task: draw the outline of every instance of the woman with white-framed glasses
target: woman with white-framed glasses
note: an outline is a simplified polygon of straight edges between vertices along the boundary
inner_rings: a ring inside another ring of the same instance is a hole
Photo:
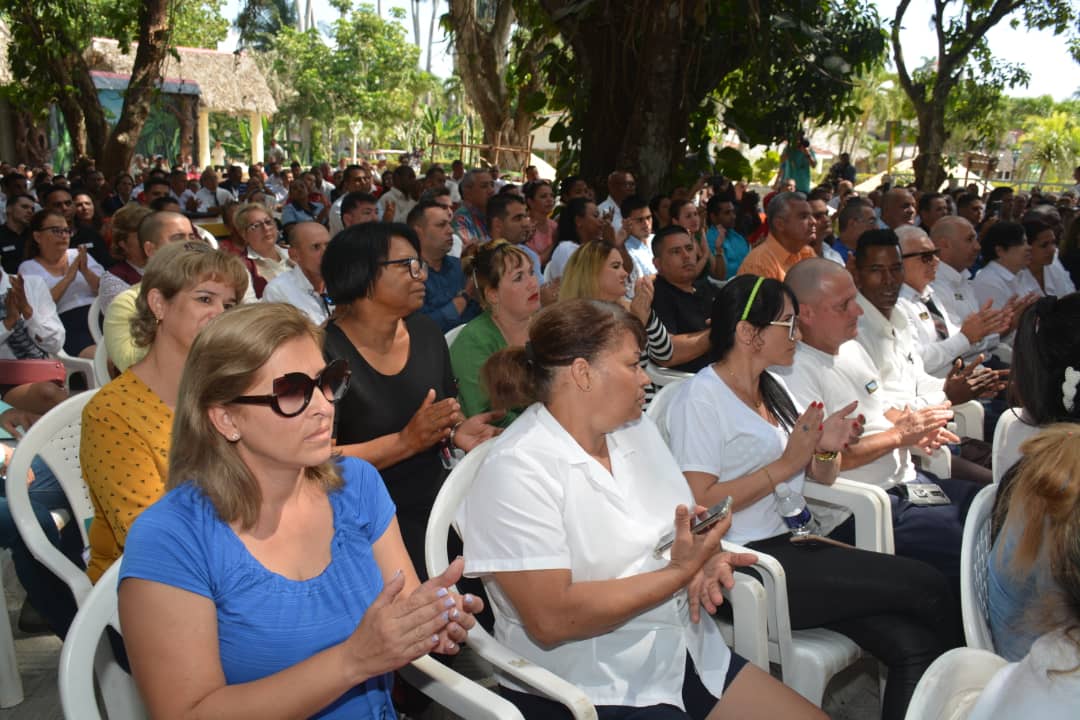
[[[922,672],[956,637],[950,592],[943,574],[920,561],[822,542],[796,544],[788,528],[801,532],[805,517],[793,519],[781,496],[799,496],[806,482],[833,484],[843,463],[843,451],[861,438],[863,422],[855,402],[826,418],[821,402],[799,409],[782,380],[768,368],[791,366],[799,336],[797,299],[788,287],[773,279],[744,274],[733,279],[718,293],[711,318],[710,351],[713,362],[683,384],[669,408],[667,419],[671,447],[699,505],[710,507],[729,495],[734,499],[732,524],[726,539],[774,556],[785,569],[793,630],[824,626],[848,636],[889,667],[882,718],[900,720]],[[818,516],[814,531],[847,544],[854,540],[853,520],[838,513]]]
[[[378,468],[397,507],[404,541],[418,571],[424,568],[424,537],[428,516],[443,480],[454,448],[467,451],[497,431],[489,422],[497,415],[488,412],[466,419],[462,412],[446,342],[436,322],[418,311],[423,305],[428,266],[420,257],[419,240],[414,230],[405,224],[365,223],[347,228],[333,237],[324,254],[321,271],[335,313],[326,330],[325,352],[327,359],[346,359],[352,374],[351,386],[339,405],[335,440],[342,454],[362,458]]]
[[[151,716],[377,718],[396,717],[391,701],[392,671],[429,652],[456,653],[482,602],[447,589],[461,576],[460,559],[441,576],[421,586],[402,543],[394,507],[376,469],[354,458],[334,460],[332,433],[336,403],[345,393],[351,377],[345,360],[324,360],[322,333],[294,306],[276,303],[246,305],[211,322],[194,342],[180,385],[166,495],[140,516],[130,534],[119,579],[119,611],[132,672]]]
[[[243,239],[244,247],[241,257],[251,275],[256,297],[260,298],[267,283],[293,266],[286,250],[278,245],[279,235],[278,224],[264,205],[253,203],[246,203],[237,209],[233,218],[234,227]]]

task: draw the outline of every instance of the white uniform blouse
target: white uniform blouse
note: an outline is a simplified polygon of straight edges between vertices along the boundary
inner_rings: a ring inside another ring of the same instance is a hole
[[[644,417],[607,435],[611,474],[588,455],[541,403],[532,405],[497,439],[457,517],[463,539],[466,575],[484,577],[496,619],[496,638],[507,647],[580,687],[595,705],[645,706],[666,703],[683,709],[681,690],[688,650],[706,689],[719,698],[731,655],[714,621],[690,622],[685,591],[604,634],[547,648],[534,643],[517,612],[490,573],[530,570],[569,569],[574,583],[629,577],[666,567],[667,559],[654,557],[653,549],[661,536],[672,529],[676,505],[693,503],[691,491],[653,423]],[[525,691],[507,678],[500,679],[506,686]]]

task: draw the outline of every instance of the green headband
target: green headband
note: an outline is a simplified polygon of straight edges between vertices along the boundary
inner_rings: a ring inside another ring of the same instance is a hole
[[[756,281],[743,311],[740,321],[746,321],[759,289],[765,278],[763,276],[759,276]]]

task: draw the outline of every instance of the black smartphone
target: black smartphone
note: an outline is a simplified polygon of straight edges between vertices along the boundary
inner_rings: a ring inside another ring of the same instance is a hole
[[[693,518],[690,531],[694,534],[701,534],[706,532],[730,514],[734,498],[728,495],[724,500],[708,509],[704,516]],[[675,531],[671,530],[662,537],[654,549],[654,555],[659,556],[673,545],[675,537]]]

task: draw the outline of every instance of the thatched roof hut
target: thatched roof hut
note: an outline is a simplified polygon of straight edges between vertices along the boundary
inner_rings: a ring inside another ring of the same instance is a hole
[[[206,111],[242,115],[254,112],[269,116],[277,112],[277,106],[263,74],[249,54],[242,52],[229,53],[212,50],[180,47],[176,49],[179,59],[171,53],[166,55],[163,66],[163,76],[169,79],[196,83],[201,91],[199,106]],[[135,50],[134,44],[126,54],[121,52],[117,40],[95,38],[86,54],[91,69],[130,76],[134,62]]]

